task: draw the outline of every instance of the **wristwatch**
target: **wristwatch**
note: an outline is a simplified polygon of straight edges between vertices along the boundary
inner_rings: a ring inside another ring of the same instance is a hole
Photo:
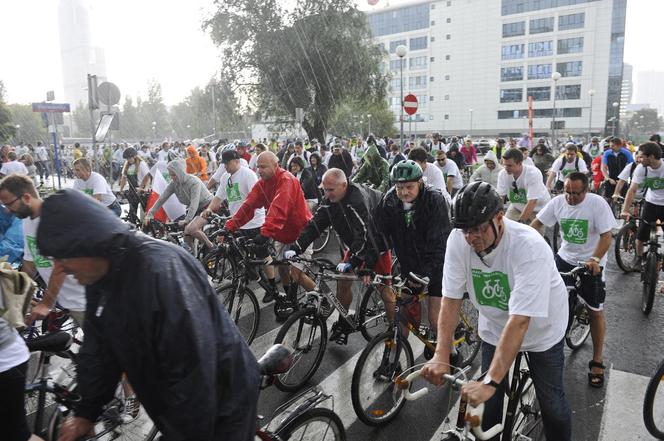
[[[493,387],[494,388],[498,388],[499,386],[499,384],[494,381],[490,376],[487,372],[482,381],[484,385],[488,385]]]
[[[592,260],[598,264],[599,264],[601,259],[595,256],[591,256],[589,260]]]

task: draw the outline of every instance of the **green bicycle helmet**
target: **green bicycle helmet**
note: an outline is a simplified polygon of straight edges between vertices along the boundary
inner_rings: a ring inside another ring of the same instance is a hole
[[[403,160],[394,165],[391,172],[391,180],[393,183],[406,182],[412,182],[417,181],[421,179],[423,175],[423,171],[419,164],[412,160]]]

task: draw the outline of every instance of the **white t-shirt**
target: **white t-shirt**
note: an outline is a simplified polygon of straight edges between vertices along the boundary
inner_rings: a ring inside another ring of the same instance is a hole
[[[43,145],[35,148],[35,154],[37,158],[35,158],[39,161],[48,161],[48,152],[47,152],[45,147]]]
[[[256,174],[247,167],[241,167],[232,175],[227,172],[222,175],[215,196],[221,200],[227,200],[231,215],[235,215],[242,205],[251,190],[258,180]],[[264,208],[254,209],[254,217],[247,223],[240,228],[242,229],[252,229],[261,227],[265,219],[265,212]]]
[[[101,203],[106,206],[110,206],[116,199],[115,195],[113,194],[109,185],[103,176],[93,171],[87,181],[77,178],[74,183],[73,188],[82,191],[91,196],[99,194],[101,195]]]
[[[158,161],[163,161],[168,162],[168,154],[170,150],[162,150],[164,149],[157,151],[157,157]]]
[[[445,197],[449,205],[451,205],[451,197],[447,189],[446,183],[442,171],[436,166],[428,162],[426,169],[427,170],[423,170],[423,174],[424,182],[432,187],[440,189]]]
[[[447,179],[450,177],[454,177],[453,182],[453,189],[460,189],[463,185],[463,178],[456,163],[449,158],[445,160],[445,164],[441,165],[436,160],[435,164],[443,173],[445,183],[447,183]],[[429,165],[427,168],[431,166]]]
[[[633,182],[640,184],[644,184],[644,189],[647,188],[645,199],[649,203],[662,206],[664,203],[664,163],[657,169],[652,169],[651,167],[647,167],[647,177],[645,174],[646,168],[640,163],[636,168],[633,174]]]
[[[3,163],[0,169],[0,174],[7,176],[8,175],[14,173],[28,175],[28,171],[25,165],[18,161],[8,161],[10,162]]]
[[[557,176],[556,181],[563,181],[570,173],[575,172],[587,173],[588,171],[585,161],[577,156],[571,163],[567,161],[566,156],[561,156],[556,159],[553,163],[550,170],[558,175]]]
[[[131,165],[127,167],[127,175],[130,176],[130,175],[137,176],[137,180],[139,187],[144,179],[150,173],[150,169],[144,161],[140,161],[140,164],[138,169],[138,173],[137,173],[135,164],[131,164]]]
[[[521,212],[529,200],[538,199],[534,210],[536,212],[542,209],[550,199],[550,195],[543,181],[542,173],[535,167],[524,165],[522,173],[516,180],[517,189],[515,192],[513,184],[515,181],[512,175],[509,175],[505,169],[499,172],[497,183],[497,193],[502,196],[507,196],[511,204]]]
[[[28,349],[24,341],[18,333],[17,331],[12,329],[11,331],[14,335],[14,340],[10,343],[5,345],[0,351],[0,373],[5,372],[29,360],[30,354]]]
[[[526,165],[530,166],[535,167],[535,165],[532,159],[533,158],[527,157],[523,159],[523,164]]]
[[[565,195],[560,195],[552,199],[537,215],[537,219],[545,225],[551,227],[558,223],[560,224],[560,233],[562,240],[562,245],[558,252],[561,258],[571,265],[576,266],[578,262],[586,262],[592,257],[598,243],[600,235],[615,228],[615,219],[612,211],[608,204],[601,196],[591,193],[587,193],[583,201],[577,205],[570,205],[567,201]],[[607,258],[606,254],[601,258],[600,265],[605,267]]]
[[[633,178],[633,172],[631,177],[630,175],[631,169],[634,164],[635,170],[636,172],[636,167],[637,163],[628,163],[621,172],[618,176],[618,179],[626,182],[628,186],[631,185]],[[641,200],[644,194],[645,188],[643,183],[639,183],[638,186],[635,197],[637,200]]]
[[[53,261],[41,255],[38,250],[36,241],[37,231],[40,221],[39,217],[32,219],[28,217],[23,220],[24,248],[24,260],[33,262],[42,279],[47,283],[51,276],[53,269]],[[85,311],[86,306],[85,287],[79,283],[72,275],[67,275],[59,292],[57,299],[58,303],[64,308],[76,311]]]
[[[224,164],[220,162],[219,166],[215,172],[212,177],[216,182],[221,182],[222,175],[227,172]],[[249,167],[249,165],[245,159],[241,158],[239,159],[241,167]]]
[[[479,332],[481,339],[496,346],[510,315],[522,315],[530,317],[530,322],[520,350],[541,352],[550,348],[563,338],[568,320],[568,294],[562,279],[556,268],[551,249],[539,233],[528,226],[503,218],[505,227],[501,241],[491,253],[484,257],[484,263],[467,243],[461,230],[455,228],[449,236],[443,273],[443,296],[461,300],[465,292],[469,293],[471,300],[479,312]]]

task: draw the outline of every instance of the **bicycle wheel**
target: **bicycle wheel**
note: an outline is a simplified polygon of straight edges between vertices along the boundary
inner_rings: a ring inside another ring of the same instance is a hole
[[[205,255],[201,260],[201,262],[207,273],[214,281],[219,282],[232,279],[235,274],[236,276],[237,269],[237,265],[234,259],[228,257],[222,252],[218,250],[213,250]]]
[[[479,313],[470,300],[465,299],[462,304],[459,324],[457,326],[454,336],[454,343],[457,354],[456,363],[457,367],[461,369],[471,364],[477,355],[481,346],[481,341],[478,334],[478,323]]]
[[[635,224],[630,222],[621,227],[615,238],[614,247],[615,260],[620,269],[625,272],[630,272],[635,271],[636,251],[636,244],[637,228]]]
[[[582,303],[578,298],[570,307],[568,325],[565,336],[565,340],[567,345],[570,349],[575,350],[584,344],[590,333],[590,322],[589,311],[586,305]]]
[[[370,426],[381,426],[387,424],[395,418],[405,403],[403,391],[396,386],[395,379],[399,374],[414,365],[414,358],[412,349],[407,339],[402,336],[398,345],[394,338],[394,331],[386,331],[373,339],[362,352],[355,367],[352,378],[351,391],[352,404],[356,414],[361,421]]]
[[[369,342],[377,335],[386,331],[389,324],[385,310],[385,306],[380,293],[374,286],[369,286],[366,290],[361,301],[358,319],[359,328],[364,338]]]
[[[647,255],[643,277],[642,300],[641,308],[643,313],[647,315],[651,312],[653,305],[655,292],[658,281],[658,255],[654,252],[648,252]]]
[[[656,438],[660,439],[664,439],[664,387],[659,387],[663,385],[664,377],[664,360],[658,367],[655,374],[650,380],[646,390],[643,408],[643,416],[645,425],[649,433]]]
[[[544,431],[539,403],[536,396],[535,389],[532,379],[527,376],[519,398],[519,404],[513,419],[514,423],[512,427],[512,435],[511,439],[517,440],[526,439],[534,441],[539,441],[544,439]]]
[[[276,432],[282,440],[323,441],[346,441],[346,436],[345,430],[341,420],[337,414],[331,410],[326,408],[311,408],[299,415]]]
[[[234,285],[227,285],[217,289],[217,294],[222,303],[248,345],[252,343],[256,335],[259,326],[260,318],[260,309],[257,298],[251,289],[244,287],[242,292],[236,292]]]
[[[327,327],[324,319],[316,313],[314,308],[306,308],[292,314],[281,327],[275,340],[275,344],[280,343],[294,349],[293,357],[294,361],[288,372],[275,376],[275,384],[278,389],[291,392],[299,389],[314,375],[322,360],[327,342]]]
[[[318,238],[314,240],[313,245],[313,253],[318,253],[324,250],[329,242],[330,236],[330,229],[329,227],[323,231]]]
[[[554,254],[558,251],[559,247],[560,237],[560,227],[558,223],[556,223],[553,228],[552,239],[552,243],[551,243]]]

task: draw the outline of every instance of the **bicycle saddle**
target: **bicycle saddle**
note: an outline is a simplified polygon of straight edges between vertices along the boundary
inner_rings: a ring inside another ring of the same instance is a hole
[[[261,375],[268,376],[281,374],[287,372],[293,364],[292,350],[281,344],[274,344],[258,361]]]
[[[26,344],[30,352],[42,351],[47,352],[61,352],[66,350],[72,345],[72,336],[68,333],[64,331],[59,331],[57,332],[51,333],[37,337],[33,339],[26,341]]]

